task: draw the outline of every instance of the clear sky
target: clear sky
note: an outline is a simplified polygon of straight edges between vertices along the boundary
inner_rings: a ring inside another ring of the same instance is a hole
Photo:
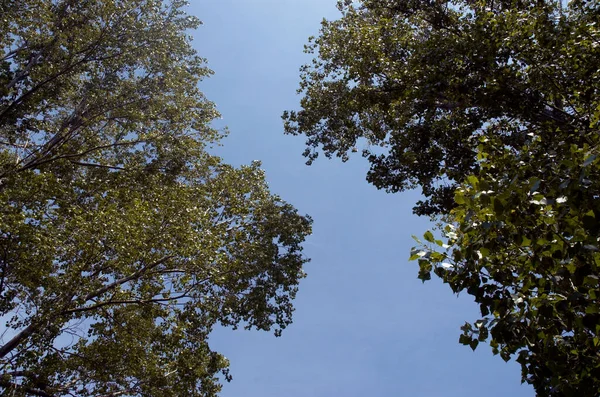
[[[515,362],[506,363],[492,355],[489,346],[481,344],[476,353],[458,343],[461,324],[479,319],[477,307],[467,295],[458,298],[437,279],[423,285],[417,278],[417,264],[407,261],[412,243],[411,234],[422,235],[430,225],[426,219],[413,216],[410,209],[418,197],[415,193],[389,194],[377,190],[365,181],[367,165],[359,156],[344,164],[336,160],[319,159],[308,168],[302,155],[304,138],[283,135],[281,117],[282,111],[297,108],[298,67],[310,59],[302,51],[309,35],[317,35],[321,18],[338,18],[334,0],[191,0],[190,12],[205,22],[195,34],[195,46],[216,74],[201,85],[208,98],[215,101],[223,116],[222,123],[230,128],[230,135],[218,152],[227,162],[238,165],[261,159],[272,191],[314,218],[314,234],[306,244],[305,254],[313,260],[306,268],[308,276],[300,285],[293,324],[278,338],[266,332],[218,330],[211,337],[212,347],[230,358],[233,381],[223,387],[222,397],[334,397],[445,396],[476,397],[534,396],[533,388],[520,384],[520,368]]]

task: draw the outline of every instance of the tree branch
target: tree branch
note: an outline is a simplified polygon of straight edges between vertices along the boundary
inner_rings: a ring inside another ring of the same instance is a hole
[[[4,357],[14,349],[24,340],[33,334],[38,328],[40,324],[36,322],[33,322],[26,327],[26,328],[22,330],[9,341],[0,348],[0,358]]]
[[[151,264],[142,268],[130,275],[117,280],[101,288],[86,295],[84,299],[87,301],[97,297],[110,290],[131,280],[138,278],[148,271],[154,268],[173,257],[171,254],[170,256],[166,256]],[[43,326],[43,321],[32,321],[27,327],[22,330],[9,341],[0,348],[0,358],[4,357],[13,350],[26,339],[36,332],[39,328]],[[72,313],[68,310],[62,313]]]
[[[165,298],[138,299],[118,300],[113,300],[101,302],[88,306],[68,310],[62,313],[65,314],[70,314],[83,312],[90,311],[111,305],[130,304],[138,304],[140,305],[152,303],[162,303],[167,302],[176,301],[180,299],[190,297],[188,294],[198,285],[210,280],[210,276],[195,283],[184,291],[176,296]]]
[[[72,164],[89,167],[93,167],[110,169],[117,170],[124,170],[127,168],[116,166],[114,166],[99,164],[85,162],[81,162],[73,160],[69,160]]]
[[[114,288],[134,279],[138,278],[148,271],[154,268],[168,260],[174,257],[172,255],[168,255],[149,265],[142,268],[130,275],[117,280],[101,288],[86,295],[84,299],[86,301],[93,299]]]

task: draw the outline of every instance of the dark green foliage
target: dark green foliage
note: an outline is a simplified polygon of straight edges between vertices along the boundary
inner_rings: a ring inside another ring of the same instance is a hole
[[[572,2],[569,10],[561,10],[555,2],[501,2],[367,0],[353,6],[350,2],[339,2],[343,17],[335,21],[324,21],[319,37],[312,39],[306,50],[319,56],[312,63],[301,68],[301,110],[284,113],[286,132],[307,135],[306,155],[310,163],[317,157],[319,146],[326,156],[336,155],[345,160],[362,145],[362,154],[372,163],[367,179],[377,187],[393,192],[420,186],[427,200],[414,209],[419,214],[445,214],[454,206],[453,191],[466,174],[476,171],[475,152],[477,141],[471,138],[489,124],[503,120],[519,128],[497,131],[505,144],[518,149],[527,139],[525,130],[549,123],[568,129],[586,128],[590,121],[572,109],[575,94],[580,101],[591,101],[594,95],[593,81],[598,81],[595,50],[587,52],[596,39],[586,26],[595,21],[594,3]],[[571,44],[576,41],[586,46],[586,52],[578,52]]]
[[[339,2],[342,17],[336,21],[324,21],[320,34],[306,49],[319,57],[302,69],[301,110],[284,114],[287,133],[307,135],[309,163],[317,157],[319,148],[328,156],[337,155],[345,159],[364,142],[363,154],[372,163],[367,179],[376,186],[394,192],[420,186],[426,199],[415,207],[417,214],[435,214],[445,224],[443,240],[428,231],[425,235],[426,244],[414,249],[410,256],[420,264],[419,278],[428,281],[434,272],[456,292],[466,291],[480,305],[482,319],[464,326],[460,342],[474,349],[485,340],[504,360],[515,358],[522,366],[523,380],[532,384],[540,396],[600,396],[600,242],[600,134],[600,5],[593,1],[485,1],[365,0]]]

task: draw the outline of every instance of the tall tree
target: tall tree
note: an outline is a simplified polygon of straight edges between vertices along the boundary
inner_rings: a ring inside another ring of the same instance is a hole
[[[599,240],[598,160],[600,123],[600,5],[596,1],[461,0],[366,0],[339,2],[342,18],[323,22],[319,37],[312,39],[306,50],[318,57],[301,71],[301,110],[284,114],[286,132],[308,136],[306,155],[311,163],[321,149],[329,157],[336,155],[344,160],[364,142],[363,155],[372,163],[367,179],[377,187],[393,192],[420,186],[426,199],[414,207],[417,214],[437,215],[445,224],[445,239],[426,232],[427,245],[415,249],[411,256],[420,263],[420,278],[427,281],[433,271],[457,293],[467,291],[481,307],[482,319],[464,326],[460,341],[475,348],[480,341],[489,340],[493,350],[507,360],[514,356],[522,365],[523,380],[532,384],[540,396],[600,395],[600,375],[598,298],[600,273]]]
[[[0,388],[9,396],[213,396],[220,390],[219,375],[229,378],[227,360],[208,346],[208,336],[215,324],[279,331],[290,323],[297,283],[304,275],[301,243],[310,231],[310,218],[299,215],[294,208],[269,192],[259,163],[234,169],[206,151],[222,134],[209,126],[218,114],[212,103],[205,99],[196,84],[211,72],[191,47],[188,30],[196,28],[200,21],[183,13],[183,0],[11,0],[0,2],[0,37],[2,48],[0,68],[0,315],[4,324],[0,342]]]
[[[378,188],[396,192],[420,186],[426,199],[414,209],[419,214],[444,214],[454,206],[453,191],[465,175],[476,170],[475,153],[477,140],[471,139],[490,123],[502,120],[521,126],[521,132],[499,133],[506,145],[518,148],[528,139],[525,130],[549,123],[571,129],[589,129],[589,112],[597,85],[597,47],[588,44],[596,42],[594,22],[598,17],[597,4],[592,1],[571,1],[567,7],[556,1],[511,1],[364,0],[359,2],[339,1],[342,18],[334,21],[323,21],[319,37],[311,39],[305,50],[318,56],[301,69],[301,111],[284,112],[286,133],[305,135],[308,139],[305,154],[310,164],[318,155],[319,146],[327,157],[337,156],[345,160],[362,145],[362,153],[372,164],[366,179]],[[585,102],[586,112],[576,111],[573,106]]]

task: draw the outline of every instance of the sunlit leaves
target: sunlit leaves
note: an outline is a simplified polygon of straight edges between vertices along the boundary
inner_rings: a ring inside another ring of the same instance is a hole
[[[539,140],[515,152],[489,138],[479,149],[486,152],[488,160],[476,178],[469,177],[457,195],[461,200],[448,218],[459,227],[445,236],[452,242],[451,250],[432,255],[433,247],[425,248],[427,262],[419,261],[419,277],[424,280],[430,277],[423,269],[433,271],[457,292],[465,291],[474,297],[485,317],[477,323],[482,326],[464,328],[460,342],[474,347],[477,341],[489,340],[493,350],[507,360],[516,355],[523,368],[523,379],[533,384],[540,395],[595,395],[599,385],[598,369],[600,365],[595,346],[598,335],[598,300],[600,284],[598,280],[600,259],[598,244],[600,232],[596,218],[600,213],[597,197],[600,168],[593,162],[586,164],[585,159],[590,158],[590,146],[584,142],[579,149],[566,141],[578,142],[580,137],[562,136],[565,141]],[[590,182],[565,185],[562,180],[571,175],[579,175],[579,179]],[[597,136],[588,135],[584,141],[598,142]],[[556,156],[548,157],[547,150],[550,145]],[[495,193],[481,191],[482,184]],[[504,169],[504,175],[498,175],[496,169]]]
[[[218,113],[198,89],[197,82],[211,73],[191,46],[187,34],[200,23],[183,12],[185,2],[152,0],[54,1],[18,0],[0,4],[0,31],[2,47],[0,66],[0,313],[6,326],[0,342],[0,386],[14,396],[36,395],[47,396],[214,396],[220,389],[219,377],[229,379],[227,359],[209,347],[207,338],[215,324],[275,331],[276,336],[291,322],[292,304],[306,259],[300,246],[310,230],[310,218],[299,215],[293,207],[269,192],[260,163],[234,168],[206,152],[206,147],[216,143],[222,134],[209,126]]]
[[[484,317],[464,327],[460,342],[474,349],[485,340],[505,361],[514,358],[522,365],[523,380],[532,383],[539,395],[560,396],[598,395],[600,391],[600,364],[597,347],[600,318],[597,312],[600,237],[598,195],[600,104],[599,34],[600,14],[597,1],[437,1],[363,0],[358,2],[340,1],[341,19],[323,22],[320,33],[306,48],[317,59],[301,69],[301,109],[283,114],[286,133],[306,135],[309,163],[321,153],[346,160],[358,146],[371,164],[367,179],[377,187],[394,192],[420,187],[425,198],[414,210],[419,214],[437,214],[445,225],[442,239],[428,231],[409,255],[419,265],[419,279],[428,280],[434,272],[457,293],[464,291],[474,297]]]
[[[475,136],[492,124],[505,144],[517,148],[531,137],[537,126],[548,123],[571,129],[592,128],[594,117],[594,86],[600,77],[594,63],[600,49],[593,45],[597,32],[594,17],[581,3],[572,2],[569,9],[552,0],[540,3],[522,2],[512,5],[501,2],[437,2],[384,0],[386,1],[339,2],[342,18],[323,22],[320,34],[306,47],[317,59],[302,68],[300,90],[303,95],[300,110],[284,113],[286,133],[306,135],[308,161],[312,162],[321,153],[346,159],[359,147],[371,163],[368,180],[377,187],[395,192],[420,186],[426,200],[417,204],[415,211],[420,214],[445,214],[454,206],[453,193],[459,182],[478,168]]]

